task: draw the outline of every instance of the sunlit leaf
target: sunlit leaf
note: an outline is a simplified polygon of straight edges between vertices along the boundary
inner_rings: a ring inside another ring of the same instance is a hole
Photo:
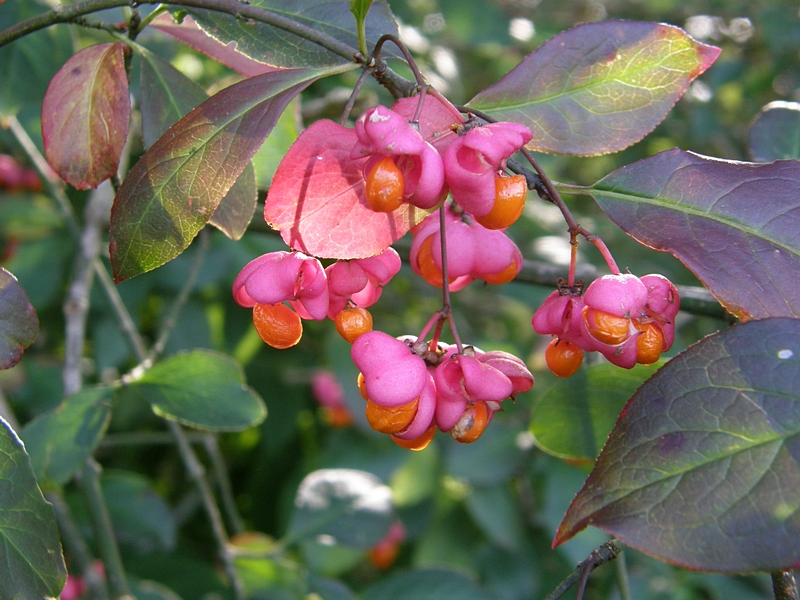
[[[248,164],[275,124],[289,101],[313,80],[337,70],[296,69],[263,74],[243,81],[223,90],[197,107],[170,128],[133,167],[118,192],[111,213],[110,251],[115,280],[120,281],[156,268],[181,253],[211,217],[219,203]]]
[[[360,596],[360,600],[440,600],[444,598],[451,600],[487,600],[487,592],[474,581],[464,574],[458,571],[441,568],[431,568],[427,569],[417,569],[396,573],[385,578],[367,588]]]
[[[301,135],[283,159],[274,177],[265,206],[265,219],[274,228],[280,230],[283,239],[290,247],[318,257],[347,259],[368,257],[379,254],[424,217],[426,213],[406,203],[392,213],[378,213],[369,208],[365,198],[363,166],[366,159],[351,160],[350,153],[356,141],[355,132],[326,120],[316,122]]]
[[[625,404],[638,387],[655,371],[655,367],[639,365],[630,370],[619,368],[609,363],[597,363],[582,368],[570,378],[557,381],[539,397],[533,411],[530,428],[538,447],[552,455],[573,461],[592,462],[598,455]]]
[[[324,536],[332,543],[337,543],[359,549],[367,549],[373,546],[385,536],[395,518],[391,500],[391,490],[375,476],[365,472],[348,469],[323,469],[310,473],[301,483],[295,499],[295,508],[288,535],[294,540],[312,539]]]
[[[209,430],[232,431],[242,430],[257,424],[266,417],[266,408],[261,398],[250,388],[244,384],[244,375],[240,366],[227,356],[209,351],[197,350],[170,357],[156,364],[139,379],[127,386],[129,393],[135,393],[150,404],[155,412],[165,418],[181,422],[190,426]]]
[[[627,544],[669,562],[694,569],[729,573],[798,568],[800,559],[800,319],[777,318],[748,322],[708,337],[670,361],[637,391],[625,408],[585,485],[574,499],[556,535],[554,545],[564,542],[588,525],[599,527]]]
[[[615,223],[641,243],[654,248],[671,252],[690,269],[730,312],[742,318],[776,316],[800,316],[800,280],[795,276],[800,270],[800,162],[788,161],[766,164],[740,163],[709,158],[675,149],[671,150],[618,169],[587,190]]]
[[[108,387],[97,387],[85,389],[65,399],[58,407],[39,416],[25,425],[20,434],[30,456],[31,464],[38,480],[43,483],[49,481],[59,485],[67,484],[92,454],[104,435],[111,415],[111,399],[114,391]]]
[[[0,581],[0,598],[45,598],[58,597],[65,583],[66,571],[60,545],[58,528],[51,505],[47,503],[38,487],[22,442],[6,422],[0,417],[0,496],[2,503],[0,510],[0,562],[3,566]]]
[[[143,136],[146,148],[150,146],[176,122],[195,107],[208,98],[203,89],[168,63],[145,50],[142,54],[141,87],[141,108]],[[252,218],[255,209],[257,192],[255,176],[252,166],[248,165],[222,200],[210,219],[209,223],[221,230],[230,238],[235,240],[240,239]]]
[[[769,162],[782,159],[800,159],[800,103],[794,102],[774,101],[763,107],[751,125],[748,132],[748,144],[751,155],[756,162]]]
[[[0,267],[0,369],[7,369],[13,366],[21,359],[24,350],[36,339],[39,329],[39,322],[35,311],[25,291],[14,276],[4,269]]]
[[[78,52],[68,60],[50,82],[42,104],[42,131],[46,158],[55,171],[69,184],[79,189],[92,188],[115,174],[123,147],[127,139],[130,110],[128,82],[124,61],[127,46],[121,42],[92,45]]]
[[[299,135],[301,127],[300,103],[299,98],[291,102],[278,121],[270,135],[254,156],[252,161],[255,171],[257,185],[259,189],[269,189],[272,179],[282,158],[288,151]]]
[[[204,9],[181,7],[180,11],[185,11],[193,17],[199,26],[214,38],[225,43],[233,41],[236,45],[236,51],[266,65],[287,68],[310,67],[322,67],[345,64],[353,58],[340,56],[309,40],[259,21],[239,18],[226,14]],[[263,9],[320,32],[348,45],[355,51],[358,47],[355,23],[348,0],[251,0],[250,7]],[[366,34],[370,49],[381,35],[388,34],[398,35],[397,25],[386,0],[376,0],[366,18]],[[392,49],[388,48],[386,54],[392,54]]]
[[[469,106],[487,113],[495,119],[518,122],[530,128],[534,136],[528,147],[533,150],[578,155],[591,155],[619,151],[641,139],[658,124],[687,89],[691,81],[707,69],[719,54],[720,49],[697,42],[678,27],[656,23],[610,20],[576,26],[548,40],[497,83],[481,92],[469,102]]]
[[[357,22],[363,21],[366,17],[373,2],[373,0],[350,0],[350,11],[354,16]]]
[[[246,77],[251,77],[276,70],[276,68],[254,60],[237,51],[235,44],[229,44],[223,43],[209,35],[198,26],[191,17],[185,16],[180,23],[175,22],[169,14],[162,14],[153,21],[150,26],[177,39],[232,69]]]

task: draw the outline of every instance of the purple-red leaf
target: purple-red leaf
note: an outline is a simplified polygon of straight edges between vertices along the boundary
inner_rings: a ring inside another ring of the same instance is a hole
[[[125,43],[117,42],[90,46],[73,55],[51,80],[44,98],[42,108],[42,131],[46,158],[55,171],[68,183],[78,189],[94,188],[115,173],[127,138],[130,112],[129,87],[124,63]]]
[[[783,161],[767,164],[742,163],[709,158],[675,149],[667,151],[619,169],[587,189],[611,219],[626,232],[645,245],[672,253],[689,268],[731,313],[743,319],[776,316],[800,317],[800,201],[800,161]]]
[[[180,23],[176,23],[169,14],[162,14],[152,22],[151,26],[177,39],[247,77],[253,76],[276,70],[276,68],[253,59],[237,51],[235,43],[224,44],[206,33],[197,25],[191,17],[187,16]]]
[[[13,366],[21,359],[23,352],[37,337],[39,328],[38,317],[25,292],[13,275],[4,269],[0,268],[0,369],[7,369]]]
[[[478,94],[467,105],[487,113],[496,119],[521,123],[532,131],[534,137],[527,147],[533,150],[578,155],[592,155],[619,151],[640,140],[658,124],[687,89],[691,81],[707,69],[719,54],[721,49],[695,41],[679,28],[665,24],[608,20],[603,22],[579,25],[548,40],[497,83]]]
[[[133,167],[118,192],[111,212],[110,251],[114,277],[118,282],[158,267],[182,252],[211,217],[217,207],[265,139],[292,98],[319,76],[342,71],[338,69],[298,69],[277,71],[250,78],[223,90],[200,105],[170,128]]]
[[[648,380],[628,402],[585,484],[571,504],[556,534],[554,545],[565,542],[589,524],[601,528],[631,546],[666,561],[692,569],[731,573],[793,569],[800,566],[800,333],[800,319],[777,318],[748,322],[708,337],[673,359]]]
[[[410,227],[424,218],[426,213],[406,203],[392,213],[379,213],[370,209],[365,197],[363,168],[366,158],[351,160],[350,154],[356,142],[356,135],[353,129],[346,129],[330,121],[322,120],[310,126],[292,146],[280,165],[273,179],[265,207],[265,219],[274,228],[280,230],[283,239],[291,248],[322,258],[354,259],[377,255],[406,233]]]

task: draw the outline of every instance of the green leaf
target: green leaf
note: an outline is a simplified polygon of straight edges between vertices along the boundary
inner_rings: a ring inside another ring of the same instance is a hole
[[[203,429],[222,431],[239,431],[260,423],[266,417],[266,407],[257,393],[244,384],[244,375],[240,366],[227,356],[210,351],[196,350],[170,357],[156,364],[139,379],[128,386],[130,392],[136,394],[149,403],[155,413],[165,418]]]
[[[311,41],[270,25],[253,20],[238,19],[234,16],[203,9],[183,8],[210,36],[224,43],[234,41],[238,52],[266,65],[285,68],[312,67],[326,67],[345,64],[353,60],[334,53]],[[252,0],[250,6],[263,9],[330,36],[356,50],[359,44],[348,0]],[[366,19],[366,35],[371,47],[382,34],[399,35],[396,23],[386,0],[376,0]],[[391,49],[387,49],[386,55],[391,54]]]
[[[180,600],[182,599],[168,588],[154,581],[130,579],[128,581],[131,594],[137,600]]]
[[[208,222],[221,231],[229,238],[233,240],[239,240],[245,232],[253,216],[257,201],[257,187],[255,173],[252,165],[248,164],[242,173],[222,200]]]
[[[24,350],[36,339],[39,329],[39,322],[35,311],[25,291],[14,276],[4,269],[0,267],[0,369],[7,369],[15,365],[21,358]]]
[[[474,487],[466,499],[466,506],[475,522],[489,538],[499,547],[508,550],[513,550],[519,548],[523,542],[524,523],[518,500],[513,497],[507,486],[501,485]]]
[[[356,20],[357,25],[365,20],[373,1],[374,0],[350,0],[350,10]]]
[[[102,492],[117,538],[120,543],[134,548],[144,554],[159,550],[170,550],[175,547],[177,528],[171,509],[163,499],[156,494],[147,478],[137,473],[113,470],[103,471],[101,482]]]
[[[452,570],[441,568],[431,568],[429,569],[418,569],[397,573],[387,577],[363,591],[359,600],[441,600],[445,598],[449,600],[487,600],[487,593],[477,583],[462,573]]]
[[[298,138],[301,126],[300,103],[294,99],[282,114],[270,135],[254,156],[252,163],[255,169],[257,185],[260,189],[268,189],[280,162],[291,146]]]
[[[295,500],[295,509],[289,530],[289,538],[294,541],[327,536],[327,540],[357,549],[367,549],[378,543],[387,533],[395,517],[391,500],[391,490],[372,474],[350,469],[323,469],[310,473],[300,484]]]
[[[800,103],[794,102],[774,101],[763,107],[751,125],[748,132],[748,144],[751,155],[756,162],[768,162],[784,159],[800,159]]]
[[[66,485],[92,454],[104,435],[110,419],[113,389],[108,387],[98,387],[85,389],[65,399],[58,407],[39,416],[25,425],[19,435],[25,443],[37,479],[41,482],[52,482],[58,485]]]
[[[125,61],[126,45],[121,42],[90,45],[71,57],[51,80],[42,104],[42,133],[47,161],[66,182],[78,189],[93,188],[116,173],[122,151],[127,140],[131,107]]]
[[[59,540],[59,534],[52,507],[47,503],[38,487],[22,442],[6,422],[0,417],[0,496],[2,503],[0,510],[0,562],[3,566],[0,581],[0,598],[19,600],[39,600],[43,598],[58,597],[65,583],[66,571]]]
[[[592,155],[619,151],[640,140],[660,122],[687,89],[691,81],[707,69],[719,54],[720,49],[697,42],[678,27],[656,23],[608,20],[580,25],[556,35],[531,54],[497,83],[481,92],[467,106],[484,111],[497,120],[517,122],[527,126],[534,135],[527,147],[533,150],[578,155]]]
[[[583,368],[570,378],[557,381],[541,395],[533,410],[530,429],[539,448],[557,457],[582,462],[594,462],[614,425],[621,410],[634,392],[655,370],[653,366],[636,365],[632,370],[623,370],[609,363],[598,363]]]
[[[735,573],[792,569],[800,565],[800,334],[800,319],[777,318],[748,322],[707,337],[670,361],[640,388],[625,407],[590,476],[570,506],[553,543],[562,543],[590,524],[659,559],[695,570]]]
[[[181,253],[210,218],[269,133],[290,100],[316,78],[342,71],[343,67],[330,69],[298,69],[273,72],[247,79],[223,90],[200,105],[170,128],[167,135],[162,136],[133,167],[118,191],[111,213],[110,249],[112,267],[117,282],[156,268]]]
[[[800,208],[800,161],[784,161],[768,164],[740,163],[710,158],[674,149],[618,169],[587,189],[612,221],[644,245],[670,252],[684,263],[731,313],[744,319],[774,316],[800,316],[800,281],[795,275],[800,269],[800,232],[796,217]]]

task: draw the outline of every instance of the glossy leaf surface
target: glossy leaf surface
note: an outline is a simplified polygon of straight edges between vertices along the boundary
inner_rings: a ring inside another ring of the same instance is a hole
[[[588,189],[609,217],[626,232],[645,245],[672,253],[690,269],[729,311],[741,318],[761,318],[769,316],[800,316],[800,280],[795,276],[800,270],[800,162],[788,161],[771,164],[738,163],[709,158],[675,149],[667,151],[617,170]]]
[[[177,39],[246,77],[251,77],[276,70],[276,68],[254,60],[237,51],[236,47],[220,41],[210,36],[197,25],[191,17],[185,16],[179,24],[168,14],[162,14],[151,23],[152,27]]]
[[[350,153],[356,142],[354,130],[343,128],[331,121],[321,120],[310,126],[292,146],[281,163],[274,177],[265,206],[265,218],[272,227],[279,230],[284,241],[292,248],[318,257],[347,259],[368,257],[379,254],[427,214],[406,203],[392,213],[379,213],[370,209],[366,201],[363,168],[366,159],[350,160]]]
[[[117,42],[90,46],[73,55],[52,79],[43,100],[42,109],[42,131],[46,158],[55,171],[68,183],[78,189],[92,188],[115,174],[123,147],[127,138],[130,113],[130,103],[127,76],[124,63],[125,43]]]
[[[800,432],[800,319],[776,318],[740,324],[706,338],[671,360],[638,390],[626,406],[586,483],[573,501],[557,532],[554,544],[562,543],[591,523],[650,555],[691,569],[732,573],[796,568],[800,563],[800,468],[798,464]]]
[[[236,51],[263,64],[282,68],[321,67],[345,64],[351,60],[330,51],[313,42],[273,26],[253,20],[238,19],[233,16],[202,9],[182,8],[192,16],[200,27],[213,37],[226,43],[232,40],[236,43]],[[355,22],[348,0],[251,0],[250,6],[263,9],[325,34],[348,45],[355,51],[358,47]],[[370,49],[381,35],[389,33],[398,35],[397,26],[386,0],[376,0],[366,18],[366,34]]]
[[[395,517],[391,500],[391,489],[370,473],[348,469],[322,469],[307,475],[299,486],[295,500],[295,509],[288,534],[292,540],[298,540],[328,536],[329,541],[358,549],[367,549],[375,545],[385,536]]]
[[[66,569],[61,551],[58,528],[51,505],[46,502],[36,482],[28,457],[21,441],[7,423],[0,417],[0,496],[3,500],[0,512],[0,562],[3,566],[0,581],[0,598],[45,598],[58,597],[65,583]]]
[[[195,107],[207,99],[205,91],[199,86],[165,61],[148,52],[142,52],[141,87],[141,108],[143,136],[146,148],[150,146],[176,122]],[[241,238],[254,213],[257,193],[255,175],[252,166],[248,165],[222,200],[208,222],[222,231],[230,238],[236,240]]]
[[[91,455],[103,437],[110,419],[113,390],[107,387],[98,387],[85,389],[65,399],[58,407],[39,416],[25,425],[20,434],[30,456],[31,464],[39,482],[52,482],[59,485],[67,484]]]
[[[266,408],[261,398],[251,389],[244,384],[244,376],[240,366],[227,356],[208,351],[197,350],[176,355],[159,362],[135,382],[128,386],[130,392],[135,393],[149,403],[156,414],[197,428],[221,431],[238,431],[257,424],[266,417]]]
[[[110,248],[112,268],[117,282],[156,268],[182,252],[208,220],[271,130],[289,101],[314,79],[326,73],[322,70],[298,69],[269,73],[248,79],[223,90],[200,105],[170,128],[133,167],[118,192],[111,213]]]
[[[590,463],[596,458],[613,427],[621,410],[634,392],[656,369],[652,366],[638,365],[630,370],[623,370],[609,363],[597,363],[582,368],[574,375],[567,379],[557,381],[541,395],[534,408],[530,428],[537,446],[546,452],[560,458]]]
[[[4,269],[0,267],[0,369],[7,369],[13,366],[21,359],[24,349],[34,342],[38,334],[39,328],[39,323],[37,315],[25,291],[14,276]]]
[[[533,150],[578,155],[591,155],[619,151],[641,139],[658,124],[687,89],[690,82],[708,68],[718,55],[721,49],[696,42],[678,27],[656,23],[610,20],[580,25],[556,35],[531,54],[497,83],[478,94],[467,105],[486,112],[497,120],[514,121],[525,125],[534,133],[528,148]]]
[[[369,587],[360,596],[361,600],[439,600],[443,598],[450,600],[486,600],[488,594],[477,583],[461,572],[442,568],[426,568],[396,573]]]
[[[775,101],[770,103],[763,108],[752,123],[748,132],[748,144],[751,155],[756,162],[768,162],[784,159],[800,159],[800,103],[794,102]]]

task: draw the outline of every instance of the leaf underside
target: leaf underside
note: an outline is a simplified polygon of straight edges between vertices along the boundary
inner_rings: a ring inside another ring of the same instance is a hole
[[[39,324],[37,315],[25,291],[14,276],[4,269],[0,268],[0,369],[7,369],[15,365],[21,359],[24,349],[34,342],[38,334]]]

